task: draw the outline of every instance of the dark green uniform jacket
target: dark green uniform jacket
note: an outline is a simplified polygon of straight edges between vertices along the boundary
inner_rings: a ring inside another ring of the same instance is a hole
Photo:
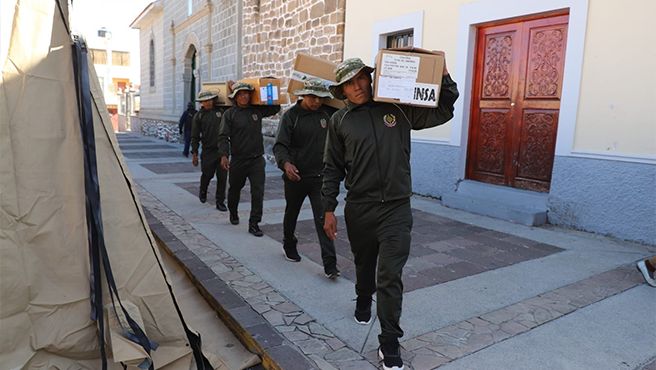
[[[199,145],[202,141],[203,151],[203,156],[210,154],[218,155],[218,150],[217,149],[219,137],[220,125],[225,108],[217,107],[210,110],[202,109],[195,114],[192,121],[191,144],[191,153],[198,153]]]
[[[410,129],[418,130],[437,126],[445,123],[453,117],[454,104],[459,94],[455,82],[447,75],[442,80],[438,108],[427,108],[387,103],[370,102],[360,105],[351,104],[335,113],[330,120],[324,160],[325,165],[322,192],[325,212],[332,212],[336,209],[340,182],[346,175],[347,202],[359,203],[372,202],[384,202],[408,198],[412,193],[410,166]]]
[[[276,141],[273,147],[273,151],[279,168],[284,171],[284,164],[288,162],[296,166],[301,177],[320,177],[323,169],[323,158],[328,122],[336,109],[323,104],[317,111],[305,110],[298,101],[294,106],[284,113],[279,125]]]
[[[264,149],[262,131],[262,118],[274,115],[280,111],[280,105],[273,105],[271,106],[250,106],[243,108],[237,106],[233,106],[226,111],[222,120],[219,138],[219,152],[221,157],[230,155],[235,159],[255,158],[264,155]]]

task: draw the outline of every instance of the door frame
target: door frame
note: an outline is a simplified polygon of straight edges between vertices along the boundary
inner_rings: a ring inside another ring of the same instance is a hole
[[[469,136],[470,114],[471,108],[477,33],[479,25],[506,21],[512,18],[517,18],[565,10],[569,10],[569,21],[562,88],[558,131],[556,141],[555,156],[568,156],[572,153],[574,141],[583,63],[585,33],[587,28],[588,0],[542,0],[538,2],[526,2],[518,3],[513,0],[488,0],[461,5],[460,10],[458,45],[464,45],[458,48],[455,67],[454,79],[459,85],[460,99],[456,102],[450,144],[461,148],[458,169],[459,179],[465,179]]]

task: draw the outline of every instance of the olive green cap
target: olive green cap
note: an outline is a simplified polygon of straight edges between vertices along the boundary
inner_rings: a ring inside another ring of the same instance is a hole
[[[292,94],[297,96],[312,95],[322,98],[333,98],[329,90],[324,84],[322,80],[315,78],[311,78],[305,81],[302,89],[295,90]]]
[[[340,63],[335,70],[335,76],[336,84],[330,85],[330,91],[335,98],[344,100],[346,98],[343,94],[342,85],[357,75],[360,71],[364,71],[369,74],[373,72],[374,69],[364,64],[360,58],[349,58]]]
[[[216,98],[218,95],[215,93],[210,91],[204,90],[202,91],[200,91],[197,96],[196,101],[199,102],[210,100]]]
[[[253,86],[249,84],[242,82],[238,82],[232,85],[232,91],[230,95],[228,96],[230,99],[234,99],[238,91],[245,90],[251,91],[254,90]]]

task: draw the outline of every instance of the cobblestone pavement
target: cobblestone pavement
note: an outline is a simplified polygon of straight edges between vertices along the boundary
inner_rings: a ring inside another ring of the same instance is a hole
[[[151,150],[139,152],[130,150],[129,160],[161,158],[161,163],[139,164],[150,172],[137,180],[140,200],[154,226],[153,230],[188,267],[202,284],[215,292],[218,302],[272,355],[284,369],[375,369],[381,366],[371,345],[353,345],[356,341],[347,335],[335,333],[334,324],[313,307],[301,307],[294,295],[261,276],[257,266],[246,264],[226,251],[229,247],[210,235],[197,220],[181,216],[182,208],[176,209],[180,196],[197,205],[198,174],[189,164],[170,162],[180,156],[179,151],[161,151],[158,158]],[[515,295],[507,302],[471,311],[471,315],[452,315],[459,318],[434,328],[426,322],[426,330],[415,330],[416,334],[402,339],[402,352],[407,368],[420,370],[438,368],[529,332],[641,285],[642,280],[630,261],[640,258],[626,257],[606,268],[590,268],[591,273],[577,274],[569,271],[542,278],[562,282],[549,285],[533,294]],[[493,280],[504,272],[525,273],[522,267],[535,266],[557,259],[582,258],[592,258],[587,246],[577,249],[579,240],[567,234],[553,244],[543,241],[548,230],[527,228],[521,236],[447,217],[413,207],[414,226],[411,255],[404,271],[405,293],[414,297],[431,294],[430,290],[456,283],[471,282],[473,289],[484,289],[476,284],[480,275]],[[299,220],[297,230],[300,253],[315,265],[321,265],[316,233],[312,219],[307,216]],[[265,213],[280,215],[285,208],[280,173],[266,178]],[[353,264],[346,233],[340,233],[336,245],[343,280],[354,281]],[[275,222],[265,222],[261,227],[274,243],[282,241],[282,216]],[[650,355],[628,368],[656,369],[656,350]],[[197,217],[206,223],[216,221],[217,227],[236,233],[244,231],[226,228],[227,221],[220,215]],[[128,149],[139,137],[124,136],[119,139],[122,148]],[[645,254],[651,251],[630,245],[623,254]],[[250,198],[245,188],[241,200],[246,205]],[[370,329],[366,336],[375,341],[375,331]],[[208,195],[213,197],[215,184],[213,179]],[[252,242],[252,237],[244,233],[244,242]],[[493,286],[503,289],[503,279]],[[611,250],[602,250],[598,253],[609,255]],[[418,311],[432,311],[431,306]],[[338,223],[345,225],[341,215]],[[564,279],[569,272],[573,277]]]

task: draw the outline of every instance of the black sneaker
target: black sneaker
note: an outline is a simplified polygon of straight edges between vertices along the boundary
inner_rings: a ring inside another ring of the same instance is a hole
[[[393,343],[388,344],[381,344],[378,351],[378,355],[383,362],[383,369],[388,370],[403,370],[404,368],[403,362],[401,357],[400,348],[399,344]]]
[[[371,296],[358,296],[356,300],[356,307],[355,311],[354,316],[355,321],[359,324],[364,325],[370,324],[372,320],[371,312],[371,308],[372,300]]]
[[[216,204],[217,211],[218,210],[222,212],[226,212],[227,210],[227,208],[224,203],[219,202],[219,203]]]
[[[338,279],[336,278],[340,276],[340,271],[335,267],[328,269],[325,271],[325,275],[327,279],[333,280]]]
[[[199,199],[201,203],[206,203],[207,199],[207,192],[205,191],[200,191],[199,194]]]
[[[257,223],[252,223],[250,224],[249,225],[248,232],[257,237],[261,237],[263,236],[263,232],[262,232]]]
[[[229,215],[230,221],[230,223],[233,225],[238,225],[239,223],[239,217],[237,213],[235,212],[230,212],[230,217]]]
[[[298,253],[296,249],[297,248],[283,248],[284,253],[287,260],[293,262],[299,262],[301,261],[301,257]]]

